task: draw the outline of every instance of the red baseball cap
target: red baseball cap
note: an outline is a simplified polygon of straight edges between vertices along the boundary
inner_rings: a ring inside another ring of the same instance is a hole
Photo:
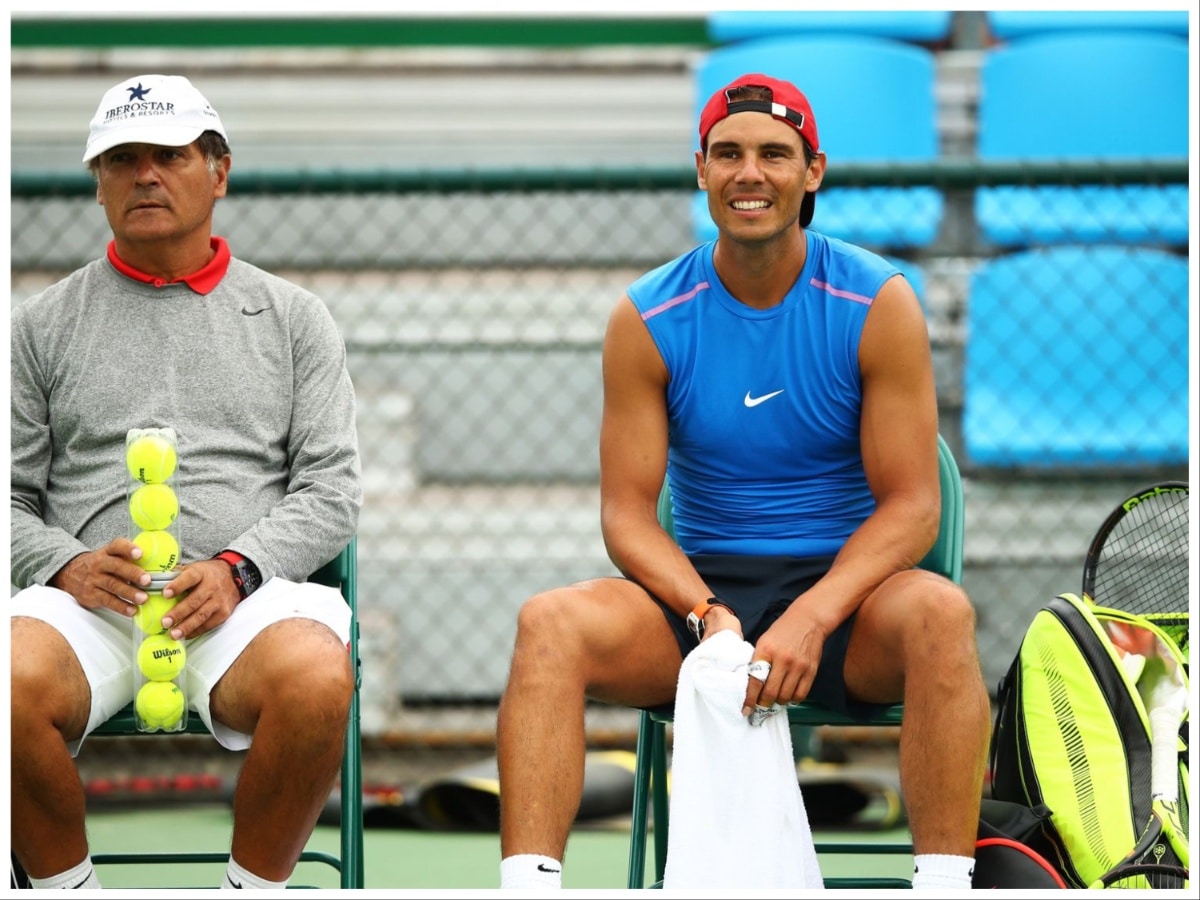
[[[708,134],[713,126],[730,115],[742,112],[760,112],[767,113],[793,127],[807,143],[813,152],[819,151],[817,124],[810,105],[804,94],[789,82],[758,73],[744,74],[714,93],[703,107],[699,122],[700,148],[706,149]],[[763,87],[771,92],[771,100],[748,100],[730,101],[729,94],[733,89],[748,86]],[[800,227],[810,225],[815,208],[815,192],[808,192],[803,200],[800,216]]]

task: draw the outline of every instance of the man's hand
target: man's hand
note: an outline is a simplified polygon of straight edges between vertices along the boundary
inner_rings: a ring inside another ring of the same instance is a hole
[[[49,585],[71,594],[82,607],[89,609],[108,608],[131,618],[136,612],[138,605],[145,602],[147,595],[143,589],[150,583],[150,574],[137,565],[136,560],[141,557],[143,551],[127,538],[116,538],[103,547],[76,555],[49,580]]]
[[[162,619],[172,637],[178,640],[196,637],[215,628],[228,619],[240,598],[229,563],[218,559],[208,559],[187,564],[181,568],[175,578],[164,587],[163,596],[167,599],[184,595]]]
[[[779,618],[759,639],[752,654],[751,666],[762,660],[769,664],[765,680],[752,676],[748,679],[747,692],[742,711],[742,715],[750,715],[756,706],[768,708],[777,703],[783,705],[804,700],[810,691],[820,661],[826,634],[810,617],[794,614],[799,611],[794,608]]]

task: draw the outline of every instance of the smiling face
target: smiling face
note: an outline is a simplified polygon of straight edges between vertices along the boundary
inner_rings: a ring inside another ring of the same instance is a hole
[[[185,146],[175,147],[136,143],[119,145],[101,154],[95,171],[97,180],[97,200],[104,207],[120,257],[136,267],[138,257],[168,252],[188,254],[191,250],[207,259],[214,205],[226,192],[231,157],[225,156],[212,169],[197,142]]]
[[[718,122],[709,131],[706,150],[696,153],[698,185],[708,193],[709,211],[721,234],[739,240],[765,240],[791,229],[796,230],[805,191],[816,190],[824,174],[825,157],[818,153],[810,164],[806,159],[804,142],[794,127],[766,113],[741,111]]]

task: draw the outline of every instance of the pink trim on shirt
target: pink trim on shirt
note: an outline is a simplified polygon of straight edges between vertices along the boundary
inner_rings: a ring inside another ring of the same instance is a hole
[[[658,306],[651,309],[641,314],[641,319],[645,321],[669,309],[693,299],[703,290],[707,290],[709,286],[708,282],[700,282],[697,286],[687,293],[669,299]]]
[[[874,298],[834,288],[827,283],[812,279],[809,284],[836,297],[868,305],[872,304]]]

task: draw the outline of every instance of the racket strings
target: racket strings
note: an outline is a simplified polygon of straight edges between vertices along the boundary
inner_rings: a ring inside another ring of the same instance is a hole
[[[1145,863],[1133,863],[1116,868],[1101,879],[1102,887],[1109,889],[1181,889],[1189,886],[1189,869],[1176,864],[1147,862]]]
[[[1144,499],[1126,513],[1116,524],[1105,540],[1095,565],[1090,594],[1098,604],[1137,614],[1184,613],[1188,611],[1189,564],[1188,539],[1188,496],[1186,492],[1170,492]]]

